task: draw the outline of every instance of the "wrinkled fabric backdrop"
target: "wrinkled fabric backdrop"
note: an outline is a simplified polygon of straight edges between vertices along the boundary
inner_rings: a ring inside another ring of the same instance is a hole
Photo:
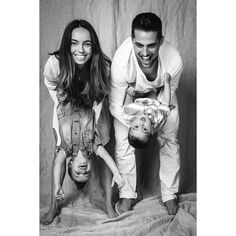
[[[184,68],[177,93],[179,103],[180,115],[180,123],[179,136],[181,151],[181,164],[180,193],[196,192],[196,1],[194,0],[85,0],[41,0],[40,3],[40,200],[41,204],[48,204],[50,193],[50,183],[51,167],[53,159],[54,141],[52,129],[52,119],[53,103],[45,86],[43,80],[43,70],[49,53],[58,49],[64,28],[71,20],[81,18],[86,20],[92,24],[96,31],[103,51],[112,59],[115,51],[123,41],[130,35],[132,19],[139,13],[149,11],[157,14],[162,19],[163,25],[163,33],[166,39],[172,43],[179,50],[183,60]],[[144,168],[146,185],[149,192],[154,193],[159,192],[159,180],[158,173],[159,163],[158,158],[149,158],[146,154],[145,159]],[[67,194],[74,191],[74,185],[67,175],[64,182],[64,189]],[[111,147],[115,145],[114,140],[111,140]],[[150,156],[153,151],[150,151]]]

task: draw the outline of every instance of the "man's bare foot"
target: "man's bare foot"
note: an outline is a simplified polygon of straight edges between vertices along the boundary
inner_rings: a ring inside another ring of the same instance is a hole
[[[118,206],[118,209],[121,214],[130,210],[131,210],[132,204],[133,199],[127,199],[123,198]]]
[[[107,204],[106,207],[107,213],[109,218],[114,218],[118,216],[118,215],[114,209],[111,204]]]
[[[171,199],[171,200],[164,202],[164,204],[167,208],[169,216],[170,215],[176,215],[177,212],[179,208],[178,204],[177,204],[175,199]]]
[[[43,216],[42,217],[40,220],[40,223],[46,225],[47,225],[51,224],[56,216],[60,214],[61,211],[59,207],[58,201],[56,201],[56,203],[52,205],[47,213]]]

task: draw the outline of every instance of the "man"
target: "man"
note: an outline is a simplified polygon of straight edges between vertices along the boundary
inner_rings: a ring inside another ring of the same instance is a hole
[[[162,75],[167,72],[171,75],[171,100],[170,104],[175,106],[168,116],[165,124],[157,137],[160,144],[160,171],[159,171],[161,186],[162,201],[166,206],[169,214],[176,214],[178,208],[176,195],[179,185],[179,171],[180,165],[179,150],[179,146],[177,137],[179,122],[178,104],[175,92],[178,86],[179,81],[183,66],[181,58],[178,51],[165,40],[162,34],[162,23],[159,17],[152,13],[141,13],[135,17],[132,23],[132,36],[125,40],[116,52],[113,59],[111,71],[112,81],[110,96],[110,110],[114,118],[114,123],[116,142],[116,158],[118,169],[125,181],[125,185],[120,190],[121,203],[117,206],[120,213],[130,210],[132,206],[132,200],[137,197],[136,190],[136,167],[134,149],[128,142],[128,128],[122,116],[124,98],[129,84],[135,85],[135,93],[142,94],[159,90],[158,100],[162,103],[163,91],[163,84]]]

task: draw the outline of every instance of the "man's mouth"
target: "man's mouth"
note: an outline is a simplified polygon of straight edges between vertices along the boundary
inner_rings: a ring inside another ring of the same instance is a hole
[[[150,61],[151,57],[151,55],[147,56],[141,56],[141,58],[143,61],[148,63]]]

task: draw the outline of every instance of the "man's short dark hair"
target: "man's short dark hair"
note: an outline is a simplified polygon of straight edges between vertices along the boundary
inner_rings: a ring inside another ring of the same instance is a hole
[[[137,149],[143,149],[147,146],[150,139],[150,134],[149,137],[146,139],[148,140],[143,141],[145,140],[140,140],[139,138],[132,135],[131,134],[130,130],[129,129],[128,136],[128,140],[130,145]]]
[[[158,40],[161,40],[162,36],[162,24],[161,20],[156,14],[149,12],[144,12],[146,13],[141,13],[137,15],[134,19],[132,23],[132,27],[131,34],[133,39],[135,37],[134,32],[135,30],[150,31],[156,31],[159,33],[157,34]]]

